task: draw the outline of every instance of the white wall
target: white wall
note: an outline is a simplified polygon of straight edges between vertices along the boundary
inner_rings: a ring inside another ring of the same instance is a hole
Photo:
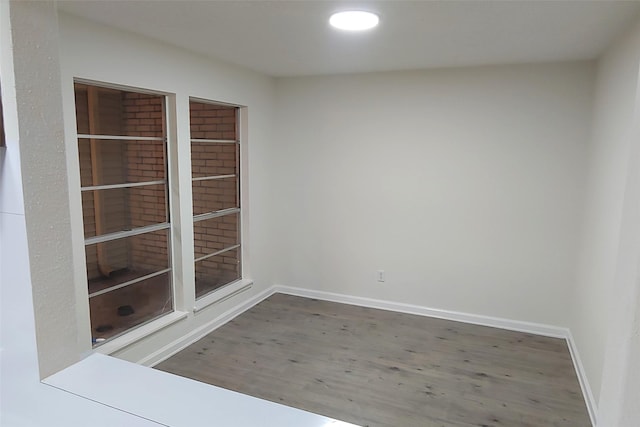
[[[575,290],[571,326],[595,398],[599,403],[598,426],[636,426],[640,415],[637,403],[640,399],[640,393],[638,389],[640,326],[638,319],[640,315],[638,271],[640,256],[640,230],[638,222],[640,195],[640,185],[638,173],[640,166],[640,103],[638,99],[638,77],[640,70],[640,22],[616,42],[599,61],[594,108],[593,138],[589,147],[588,192],[582,249],[579,266],[577,286]],[[626,417],[635,411],[635,422]]]
[[[36,345],[36,331],[31,269],[30,249],[28,245],[27,215],[25,211],[21,170],[21,150],[30,146],[41,134],[48,102],[33,102],[29,108],[18,107],[34,95],[23,79],[26,73],[23,67],[32,60],[47,63],[51,58],[39,58],[34,53],[35,46],[44,50],[50,48],[51,22],[55,23],[55,6],[41,2],[11,2],[1,1],[0,6],[0,75],[7,149],[0,148],[0,390],[0,425],[15,427],[37,426],[66,427],[91,425],[97,427],[127,426],[136,427],[152,427],[158,424],[68,393],[40,383],[38,355]],[[35,27],[24,25],[28,20],[42,24]],[[12,36],[22,40],[18,43],[12,43]],[[11,28],[12,21],[22,25]],[[36,80],[31,83],[37,85],[44,82]],[[45,72],[49,67],[44,67],[40,71]],[[54,86],[56,81],[48,81]],[[22,71],[22,76],[15,75]]]
[[[10,9],[13,40],[12,51],[12,63],[7,61],[9,106],[15,107],[15,111],[8,111],[10,121],[21,117],[15,138],[20,140],[8,157],[10,164],[19,158],[22,182],[16,182],[12,178],[10,185],[19,185],[7,193],[16,211],[18,200],[24,204],[20,208],[24,214],[28,242],[29,258],[26,264],[29,268],[38,343],[40,370],[45,375],[53,373],[52,366],[66,366],[78,360],[76,344],[78,340],[73,288],[68,286],[73,276],[69,267],[71,261],[70,228],[69,213],[65,203],[67,178],[64,153],[63,120],[61,112],[57,25],[54,4],[44,5],[35,3],[30,6],[16,5]],[[65,326],[52,336],[44,327],[52,319]],[[36,107],[49,113],[40,115],[37,120],[21,118],[33,112]],[[30,50],[36,44],[39,53],[35,56]]]
[[[585,172],[585,147],[589,138],[594,67],[592,63],[567,63],[562,64],[490,67],[324,77],[278,79],[276,158],[274,184],[275,230],[280,239],[273,252],[277,262],[275,278],[279,284],[354,295],[524,321],[566,326],[570,292],[574,280]],[[387,282],[377,284],[375,271],[386,270]]]
[[[631,148],[630,130],[635,118],[636,88],[640,55],[640,30],[636,27],[635,32],[626,35],[609,49],[598,63],[594,105],[593,132],[588,148],[588,175],[586,183],[587,193],[582,241],[578,268],[578,278],[572,297],[570,326],[577,345],[596,401],[599,399],[608,325],[613,303],[613,286],[619,252],[621,219]]]
[[[67,15],[61,14],[59,19],[60,31],[60,56],[67,162],[69,173],[69,209],[71,217],[77,311],[80,315],[79,328],[89,329],[86,278],[84,269],[83,232],[74,108],[73,79],[78,78],[151,90],[169,94],[169,110],[176,120],[176,129],[169,129],[170,166],[176,174],[171,184],[172,222],[176,225],[172,237],[178,250],[173,253],[177,296],[176,309],[188,313],[187,318],[114,353],[125,360],[138,361],[212,320],[240,302],[258,294],[271,284],[271,270],[266,253],[270,240],[267,209],[270,191],[268,184],[272,116],[275,84],[273,80],[265,76],[209,59],[165,44]],[[243,254],[246,276],[255,280],[253,288],[239,296],[193,314],[193,245],[188,110],[188,100],[190,96],[248,106],[248,140],[243,153],[248,164],[248,173],[243,180],[244,207],[251,207],[251,219],[247,208],[243,232],[246,243]],[[49,332],[55,336],[57,328],[63,327],[51,319]],[[80,344],[90,351],[89,340]],[[181,259],[186,267],[180,270]]]

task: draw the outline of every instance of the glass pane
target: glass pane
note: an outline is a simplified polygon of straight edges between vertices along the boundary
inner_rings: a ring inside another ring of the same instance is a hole
[[[238,151],[239,145],[234,143],[216,143],[194,142],[191,144],[192,166],[192,175],[194,178],[211,176],[215,176],[237,174],[238,168]]]
[[[94,140],[93,146],[89,139],[78,139],[81,186],[83,187],[164,180],[166,175],[165,145],[164,141],[133,141],[111,140]]]
[[[198,139],[236,140],[237,107],[233,107],[194,101],[190,101],[190,119],[191,139]]]
[[[212,212],[224,209],[239,207],[239,202],[236,177],[230,178],[195,181],[193,183],[193,211],[194,215]]]
[[[83,214],[85,238],[115,232],[127,230],[153,224],[168,222],[165,184],[126,188],[120,188],[104,190],[82,191]]]
[[[195,263],[195,277],[196,299],[210,292],[234,281],[240,279],[240,261],[239,257],[240,251],[240,247],[224,253]]]
[[[148,233],[85,246],[87,271],[89,282],[89,293],[91,293],[165,269],[169,267],[168,244],[168,229]]]
[[[76,112],[77,130],[79,134],[129,136],[164,137],[164,96],[139,93],[76,83],[75,88]]]
[[[94,340],[98,339],[97,345],[101,340],[113,337],[133,327],[154,319],[166,313],[173,311],[173,302],[169,272],[157,276],[89,299],[92,336]]]
[[[231,214],[220,217],[194,222],[194,258],[196,259],[223,249],[240,243],[238,228],[239,214]]]

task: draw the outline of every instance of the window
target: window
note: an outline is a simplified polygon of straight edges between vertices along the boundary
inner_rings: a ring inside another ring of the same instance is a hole
[[[171,281],[170,232],[167,174],[165,97],[161,95],[75,83],[76,116],[87,273],[92,334],[94,346],[173,310],[173,297]]]
[[[194,231],[195,285],[196,298],[199,298],[241,278],[239,166],[240,156],[238,132],[238,107],[202,101],[190,100],[190,118]]]

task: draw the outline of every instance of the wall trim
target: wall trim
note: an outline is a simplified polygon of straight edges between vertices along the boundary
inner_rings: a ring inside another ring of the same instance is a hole
[[[563,327],[515,320],[426,307],[415,305],[341,294],[287,286],[275,285],[273,293],[279,293],[347,304],[431,317],[508,330],[564,339],[566,340],[576,373],[592,424],[596,427],[597,413],[597,405],[588,382],[586,374],[570,329]]]
[[[598,406],[589,383],[587,375],[582,362],[574,339],[570,329],[566,329],[567,334],[566,338],[571,356],[577,375],[580,386],[586,403],[592,426],[597,426],[597,418]]]
[[[209,333],[233,319],[275,293],[275,288],[273,286],[265,290],[244,301],[208,322],[202,325],[159,349],[140,359],[136,363],[148,367],[152,367],[167,359],[205,336]]]
[[[341,294],[293,287],[276,285],[275,292],[304,297],[349,304],[392,311],[418,315],[491,327],[546,336],[556,338],[567,338],[566,328],[542,324],[460,312],[438,309],[415,305]]]

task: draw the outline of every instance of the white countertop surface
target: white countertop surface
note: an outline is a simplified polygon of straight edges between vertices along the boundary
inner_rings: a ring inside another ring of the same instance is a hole
[[[273,426],[320,427],[356,427],[351,424],[235,392],[100,354],[93,354],[82,361],[44,380],[45,384],[67,392],[108,406],[157,424],[174,427],[222,426],[237,427]]]

